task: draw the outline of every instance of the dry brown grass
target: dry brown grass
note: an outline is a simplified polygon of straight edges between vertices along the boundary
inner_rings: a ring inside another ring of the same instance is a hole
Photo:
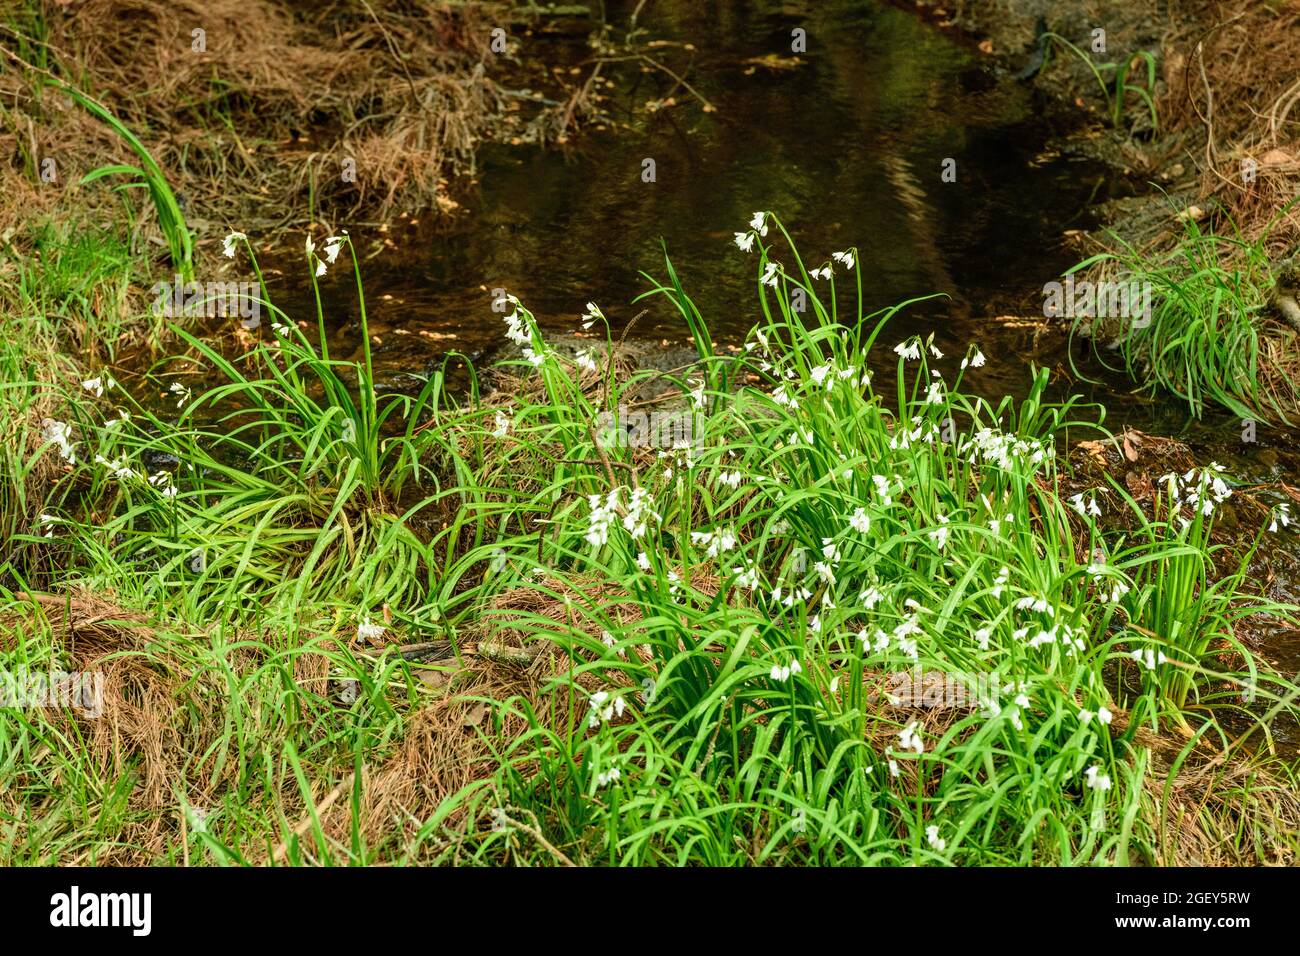
[[[445,202],[446,179],[473,166],[475,150],[497,120],[501,105],[486,48],[495,5],[396,0],[306,8],[275,0],[90,0],[44,6],[52,73],[78,83],[116,112],[144,141],[183,197],[192,225],[267,229],[306,217],[309,189],[325,218],[342,218],[364,209],[385,215],[396,206],[422,207]],[[62,185],[110,160],[136,161],[113,134],[47,85],[35,71],[18,72],[8,60],[0,80],[6,106],[0,148],[27,175],[3,205],[12,218],[55,203],[63,189],[39,188],[35,159],[56,156]],[[342,179],[343,162],[355,160],[356,182]],[[0,41],[12,52],[21,38],[0,30]],[[194,29],[204,30],[205,52],[192,50]]]

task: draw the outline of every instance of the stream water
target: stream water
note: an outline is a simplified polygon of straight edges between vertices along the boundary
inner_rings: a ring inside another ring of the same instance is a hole
[[[978,49],[892,5],[864,0],[685,0],[645,4],[640,20],[660,41],[649,53],[684,78],[712,110],[665,71],[636,64],[611,64],[601,89],[608,120],[561,148],[497,147],[484,151],[476,183],[456,194],[462,208],[449,219],[399,220],[383,236],[353,229],[359,245],[387,239],[385,251],[363,265],[375,360],[390,387],[414,387],[450,350],[490,358],[502,342],[501,317],[491,311],[492,288],[518,294],[549,331],[572,332],[587,300],[598,302],[617,327],[641,309],[630,301],[647,286],[639,270],[662,276],[664,245],[720,345],[737,344],[756,320],[755,264],[730,241],[757,209],[779,213],[810,266],[856,245],[868,304],[878,308],[937,292],[948,296],[909,309],[885,338],[890,345],[912,332],[933,333],[953,368],[970,342],[980,343],[990,362],[967,382],[989,397],[1025,392],[1031,362],[1057,370],[1053,388],[1103,403],[1113,432],[1125,426],[1185,439],[1201,461],[1217,460],[1248,483],[1297,479],[1300,462],[1292,436],[1260,426],[1254,442],[1243,442],[1241,422],[1220,415],[1194,422],[1178,404],[1135,395],[1127,380],[1100,367],[1076,344],[1075,361],[1093,382],[1075,380],[1063,332],[1006,317],[1043,318],[1042,287],[1083,255],[1066,247],[1065,232],[1091,227],[1102,200],[1141,188],[1067,146],[1080,121],[996,68]],[[522,38],[523,53],[564,69],[590,70],[589,24],[556,24]],[[335,356],[359,349],[351,276],[341,268],[322,281]],[[315,314],[300,259],[274,268],[273,294],[292,316]],[[1260,590],[1280,599],[1300,601],[1300,564],[1293,553],[1269,554]],[[683,345],[688,331],[666,301],[653,303],[634,329],[637,337]],[[1267,634],[1263,653],[1290,677],[1300,670],[1300,637],[1288,632]],[[608,20],[625,25],[633,3],[608,2]],[[790,50],[795,27],[807,30],[807,52]],[[955,181],[942,178],[945,161],[955,162]],[[654,160],[654,181],[643,178],[646,160]],[[649,108],[670,95],[675,105]]]

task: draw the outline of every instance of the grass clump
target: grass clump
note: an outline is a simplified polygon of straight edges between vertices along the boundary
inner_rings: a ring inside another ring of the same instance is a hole
[[[1185,231],[1182,240],[1164,253],[1150,254],[1113,235],[1118,250],[1092,256],[1069,270],[1075,274],[1096,267],[1126,283],[1150,290],[1150,312],[1139,321],[1123,320],[1124,328],[1089,315],[1075,315],[1072,330],[1112,338],[1124,362],[1124,372],[1148,389],[1177,395],[1198,418],[1210,405],[1225,408],[1243,419],[1286,422],[1300,403],[1291,363],[1280,336],[1291,333],[1269,328],[1270,310],[1276,281],[1266,249],[1267,234],[1253,242],[1240,235],[1222,236],[1204,230],[1192,215],[1184,215]]]

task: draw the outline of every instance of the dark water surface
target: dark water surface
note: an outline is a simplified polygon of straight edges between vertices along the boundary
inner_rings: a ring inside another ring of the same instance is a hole
[[[366,263],[372,329],[382,342],[375,360],[395,369],[419,373],[450,347],[476,354],[500,342],[501,325],[486,290],[503,287],[519,296],[548,329],[572,331],[587,300],[595,300],[617,324],[636,312],[629,302],[646,287],[639,270],[663,276],[662,240],[718,342],[739,341],[756,320],[755,256],[742,254],[730,241],[757,209],[773,210],[783,218],[810,268],[834,251],[857,246],[868,303],[872,309],[939,292],[952,298],[914,309],[898,334],[935,328],[944,351],[963,351],[987,315],[1041,308],[1041,296],[1024,297],[1072,263],[1060,234],[1088,224],[1089,206],[1109,193],[1108,171],[1098,163],[1061,156],[1047,145],[1057,131],[1037,106],[1032,89],[995,75],[987,58],[897,8],[873,2],[770,3],[753,0],[649,4],[641,20],[656,36],[680,44],[650,51],[678,73],[689,62],[688,82],[717,109],[709,113],[683,88],[672,93],[678,105],[652,112],[645,105],[672,92],[673,77],[625,63],[605,68],[618,81],[605,104],[617,128],[586,132],[569,148],[496,147],[483,155],[478,187],[459,197],[465,208],[449,225],[396,226],[389,235],[397,247]],[[581,34],[524,37],[524,55],[575,65],[590,57]],[[687,331],[665,300],[636,325],[637,335],[681,342]],[[808,51],[791,64],[791,29],[807,29]],[[350,286],[344,274],[333,314],[352,309]],[[945,159],[956,162],[956,183],[940,179]],[[655,162],[656,182],[641,179],[645,159]],[[301,284],[288,301],[308,306]],[[609,17],[617,23],[621,5],[610,4]],[[754,62],[775,55],[779,67]],[[1020,362],[1011,378],[1024,379]]]

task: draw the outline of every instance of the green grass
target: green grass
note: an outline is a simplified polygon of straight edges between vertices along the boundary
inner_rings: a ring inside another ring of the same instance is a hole
[[[1120,128],[1131,94],[1147,111],[1152,132],[1159,132],[1159,123],[1157,110],[1153,96],[1156,85],[1156,58],[1150,51],[1140,51],[1119,63],[1099,63],[1074,43],[1056,33],[1043,33],[1043,38],[1062,47],[1076,56],[1087,66],[1097,84],[1106,106],[1106,113],[1113,127]],[[1132,82],[1135,66],[1141,70],[1140,75],[1145,77],[1145,84]],[[1105,82],[1107,76],[1113,77],[1113,88]]]
[[[1194,218],[1185,216],[1185,236],[1166,253],[1150,254],[1114,235],[1118,251],[1097,254],[1071,268],[1072,275],[1097,266],[1113,268],[1123,283],[1151,284],[1152,313],[1148,324],[1128,322],[1113,336],[1127,374],[1150,391],[1176,395],[1198,418],[1211,406],[1223,407],[1241,418],[1287,422],[1300,402],[1300,392],[1286,369],[1273,368],[1263,346],[1262,326],[1274,282],[1266,249],[1267,234],[1252,242],[1239,235],[1221,236],[1204,230]],[[1091,318],[1075,317],[1073,331],[1093,325]],[[1115,329],[1089,328],[1096,335],[1111,336]]]
[[[108,746],[104,723],[52,709],[0,714],[0,843],[12,863],[133,860],[195,864],[432,862],[557,864],[1133,864],[1177,860],[1146,735],[1163,734],[1186,760],[1185,728],[1218,753],[1231,738],[1221,717],[1242,707],[1224,685],[1254,687],[1256,720],[1292,713],[1295,690],[1236,641],[1233,624],[1253,613],[1294,621],[1297,610],[1244,593],[1245,554],[1222,555],[1209,541],[1214,514],[1192,514],[1186,492],[1147,515],[1118,483],[1107,496],[1133,514],[1124,533],[1078,500],[1057,450],[1098,429],[1099,409],[1044,401],[1044,369],[1025,399],[989,402],[930,372],[928,342],[908,339],[891,352],[893,311],[863,315],[861,276],[835,263],[831,279],[813,279],[774,216],[773,247],[756,242],[757,324],[740,359],[704,353],[697,373],[679,380],[694,441],[674,450],[600,444],[595,423],[651,371],[622,377],[607,362],[596,386],[548,345],[530,312],[515,300],[509,326],[528,353],[502,368],[518,378],[503,398],[450,390],[436,374],[416,398],[376,395],[369,352],[350,364],[329,358],[266,298],[260,342],[231,359],[180,327],[175,332],[209,383],[162,405],[114,390],[99,399],[56,374],[34,375],[19,351],[0,365],[15,416],[37,397],[69,424],[77,460],[63,469],[56,444],[9,459],[16,475],[59,462],[12,512],[52,514],[48,526],[15,530],[3,575],[4,667],[100,668],[126,737]],[[1250,803],[1295,792],[1280,770],[1202,822],[1220,853],[1261,859],[1297,851],[1294,828]],[[415,775],[429,789],[384,802],[408,739],[450,712],[429,739],[460,741],[450,765],[473,768],[466,782],[436,790],[437,766]],[[367,619],[403,642],[449,640],[451,685],[427,680],[432,669],[355,640]],[[86,611],[74,645],[52,604],[35,605],[26,590],[66,594],[82,588],[142,617],[123,623]],[[915,669],[940,681],[957,706],[904,709],[880,693],[888,674]],[[552,664],[506,681],[470,649],[516,638]],[[648,295],[668,297],[698,342],[709,343],[708,324],[668,264]],[[153,371],[152,392],[180,382],[166,362]],[[809,313],[789,312],[792,285],[808,290]],[[454,708],[459,693],[484,709],[472,721]],[[350,242],[348,250],[365,328],[364,289]],[[175,469],[145,468],[156,452],[175,456]],[[1230,832],[1231,815],[1261,821],[1246,833]],[[1132,652],[1166,658],[1148,670]]]

